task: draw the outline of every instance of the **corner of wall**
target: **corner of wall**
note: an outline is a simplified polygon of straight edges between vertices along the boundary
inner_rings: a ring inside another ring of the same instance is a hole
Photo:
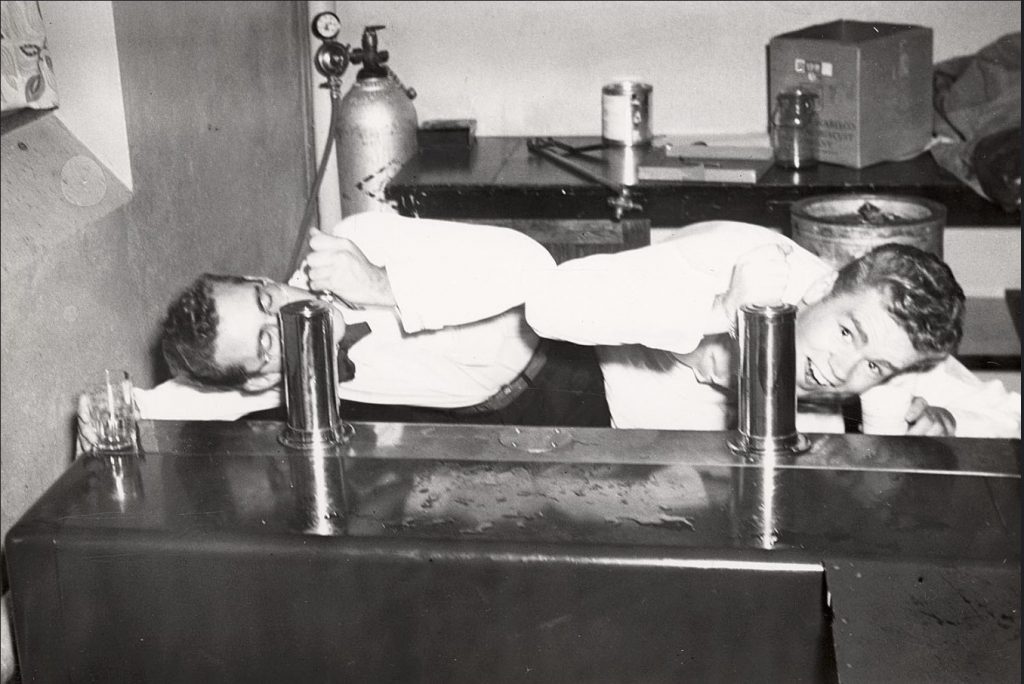
[[[5,278],[19,272],[22,268],[82,233],[88,226],[130,201],[132,194],[55,115],[46,113],[13,130],[4,131],[0,139],[2,210],[5,228],[3,245],[2,268]]]
[[[47,36],[47,45],[52,59],[59,102],[56,114],[64,124],[117,178],[129,191],[134,189],[112,5],[110,0],[91,2],[50,1],[39,3]]]

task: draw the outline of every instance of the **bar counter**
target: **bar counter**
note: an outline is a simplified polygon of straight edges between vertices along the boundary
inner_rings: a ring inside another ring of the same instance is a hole
[[[911,681],[1020,682],[1020,441],[811,434],[812,448],[802,455],[750,463],[727,449],[729,433],[355,422],[349,443],[326,451],[297,451],[277,443],[284,424],[272,421],[203,422],[143,421],[138,455],[89,455],[78,459],[9,532],[6,547],[22,681],[430,681],[445,682]]]

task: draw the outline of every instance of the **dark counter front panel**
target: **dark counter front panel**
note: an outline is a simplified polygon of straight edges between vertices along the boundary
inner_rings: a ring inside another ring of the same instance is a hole
[[[720,433],[361,423],[347,448],[315,456],[288,451],[275,440],[283,425],[272,422],[202,423],[146,422],[142,455],[129,460],[80,458],[10,532],[7,543],[19,651],[26,681],[831,681],[878,658],[898,674],[903,663],[927,664],[936,634],[892,653],[863,636],[872,592],[853,578],[860,564],[913,563],[928,569],[929,584],[947,566],[1019,572],[1019,441],[814,436],[814,449],[790,463],[769,467],[735,461]],[[1019,587],[1001,576],[995,590],[974,592],[995,614],[958,632],[961,643],[985,643],[1019,630]],[[909,607],[872,620],[872,629],[906,626],[907,617],[931,621]],[[829,609],[830,573],[843,571],[848,589]],[[843,619],[858,629],[831,629]]]

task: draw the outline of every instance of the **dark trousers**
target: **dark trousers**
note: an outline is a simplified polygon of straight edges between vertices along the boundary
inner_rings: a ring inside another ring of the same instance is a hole
[[[547,361],[530,385],[506,408],[486,413],[476,413],[410,406],[369,404],[344,400],[339,403],[342,420],[358,422],[383,422],[557,426],[596,427],[609,427],[610,421],[599,365],[593,348],[562,342],[549,342],[546,348]]]
[[[547,361],[530,386],[505,408],[487,413],[478,413],[412,406],[372,404],[342,400],[339,409],[342,420],[353,422],[383,422],[544,426],[593,427],[610,427],[610,421],[599,364],[593,348],[562,342],[549,341],[546,347]],[[283,407],[249,414],[245,419],[286,421],[287,416]]]

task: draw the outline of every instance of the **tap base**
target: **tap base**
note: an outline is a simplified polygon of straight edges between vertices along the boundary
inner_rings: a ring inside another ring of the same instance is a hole
[[[337,426],[316,431],[300,430],[287,426],[278,437],[279,443],[290,448],[307,450],[338,445],[346,443],[354,432],[354,428],[348,423],[342,423]]]
[[[802,453],[810,449],[812,443],[806,436],[800,433],[796,433],[783,437],[771,438],[751,436],[739,433],[727,441],[728,446],[733,453],[742,456],[750,462],[756,462],[766,455],[788,455]]]

